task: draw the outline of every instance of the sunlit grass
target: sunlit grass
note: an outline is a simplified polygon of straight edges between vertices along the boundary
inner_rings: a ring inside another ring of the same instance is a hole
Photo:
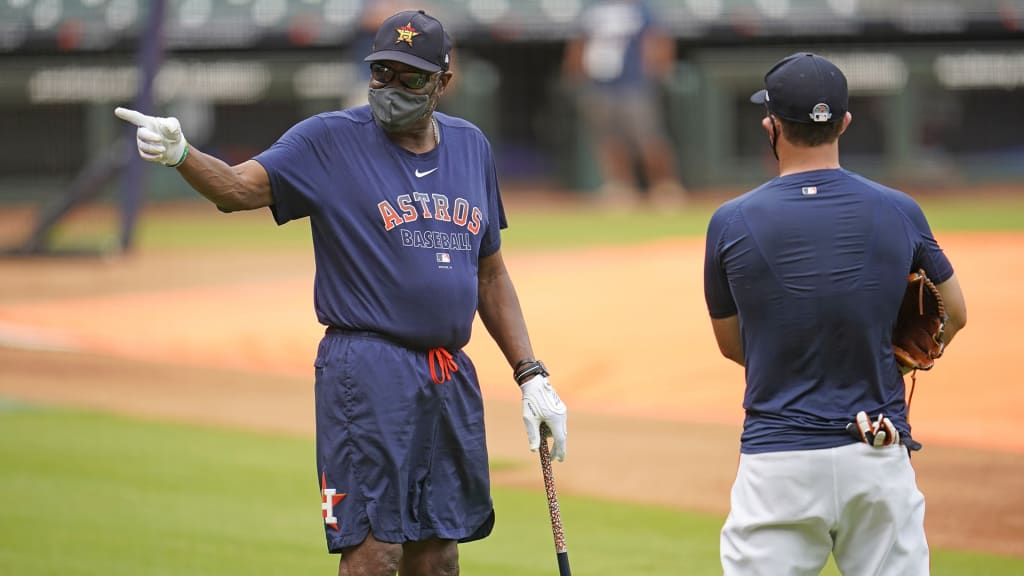
[[[0,573],[43,575],[241,575],[332,574],[338,559],[325,553],[312,440],[146,421],[86,412],[42,409],[7,403],[0,408]],[[561,495],[560,502],[573,571],[593,576],[684,574],[695,576],[719,574],[718,533],[723,519],[714,516]],[[464,575],[543,576],[555,573],[555,556],[544,494],[540,491],[494,489],[497,526],[490,538],[460,547]],[[1010,576],[1024,573],[1024,560],[939,550],[934,553],[932,571],[936,576]]]

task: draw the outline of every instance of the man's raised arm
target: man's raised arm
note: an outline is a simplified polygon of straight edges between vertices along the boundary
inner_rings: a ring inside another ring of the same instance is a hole
[[[189,185],[225,212],[254,209],[269,206],[272,202],[269,177],[262,165],[251,159],[232,167],[219,159],[204,153],[189,144],[182,133],[179,121],[173,117],[156,117],[146,115],[134,110],[119,107],[114,110],[117,117],[137,126],[136,141],[139,155],[145,160],[176,168]]]

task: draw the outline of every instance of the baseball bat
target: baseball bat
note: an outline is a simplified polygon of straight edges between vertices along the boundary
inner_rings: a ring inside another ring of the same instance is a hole
[[[547,439],[551,434],[550,430],[544,422],[540,427],[541,441],[539,449],[540,459],[548,505],[559,573],[559,576],[571,576],[571,573],[557,495]]]

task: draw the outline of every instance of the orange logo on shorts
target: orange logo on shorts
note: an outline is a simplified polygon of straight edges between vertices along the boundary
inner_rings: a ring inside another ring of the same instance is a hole
[[[322,513],[325,524],[337,530],[338,528],[337,523],[338,519],[333,513],[334,506],[347,496],[347,493],[337,494],[336,490],[332,488],[327,488],[327,482],[325,473],[322,473],[321,484],[322,506]]]

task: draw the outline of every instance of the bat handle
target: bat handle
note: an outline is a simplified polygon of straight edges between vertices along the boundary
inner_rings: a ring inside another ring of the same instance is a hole
[[[564,551],[557,553],[557,560],[559,572],[559,576],[571,576],[571,572],[568,557],[567,552]]]
[[[546,440],[551,434],[550,430],[544,422],[540,427],[541,441],[539,451],[542,471],[551,522],[553,536],[560,576],[571,576],[564,533],[561,520],[560,511],[552,468],[549,448]]]

